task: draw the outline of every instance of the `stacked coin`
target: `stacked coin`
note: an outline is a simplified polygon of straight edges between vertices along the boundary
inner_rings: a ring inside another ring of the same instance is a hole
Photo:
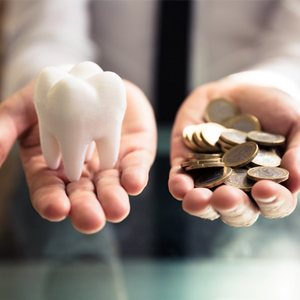
[[[241,114],[236,106],[230,101],[223,98],[219,98],[211,101],[207,107],[204,116],[206,123],[186,126],[183,131],[183,140],[186,146],[193,152],[188,155],[181,165],[184,171],[191,175],[194,179],[195,187],[201,187],[212,188],[224,184],[236,187],[247,192],[251,191],[251,188],[256,181],[265,179],[274,181],[279,183],[287,180],[289,175],[288,171],[283,168],[278,167],[281,163],[280,151],[285,142],[285,137],[281,135],[265,132],[261,130],[261,126],[259,120],[255,116],[248,114]]]

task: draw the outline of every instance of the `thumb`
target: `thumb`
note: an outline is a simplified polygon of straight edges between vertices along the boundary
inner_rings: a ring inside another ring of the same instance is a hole
[[[1,167],[16,140],[37,122],[37,118],[34,107],[33,100],[32,101],[33,96],[34,82],[32,82],[11,96],[3,100],[3,101],[0,105],[0,165]]]
[[[290,135],[288,139],[288,143],[286,151],[282,159],[282,161],[281,165],[289,171],[290,175],[288,180],[285,184],[285,185],[291,192],[295,193],[299,191],[300,187],[300,172],[299,168],[300,156],[300,125],[298,121],[293,127],[290,131]]]

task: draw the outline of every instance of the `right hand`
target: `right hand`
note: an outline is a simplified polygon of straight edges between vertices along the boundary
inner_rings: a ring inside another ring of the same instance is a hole
[[[148,173],[153,162],[156,150],[156,128],[154,116],[151,106],[142,91],[131,83],[125,81],[127,96],[127,108],[123,123],[121,145],[117,168],[101,172],[95,158],[86,163],[83,173],[79,181],[69,183],[64,175],[62,165],[56,170],[49,169],[42,155],[39,138],[37,118],[33,102],[34,81],[4,101],[0,104],[0,166],[2,165],[14,143],[18,138],[20,145],[20,153],[29,189],[32,205],[41,216],[50,221],[57,222],[63,220],[67,217],[71,218],[73,225],[78,231],[89,234],[101,230],[104,226],[106,221],[119,222],[127,216],[130,210],[129,195],[136,195],[142,192],[148,181]]]

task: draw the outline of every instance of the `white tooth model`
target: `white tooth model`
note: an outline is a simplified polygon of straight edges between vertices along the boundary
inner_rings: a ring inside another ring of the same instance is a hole
[[[119,151],[122,123],[126,108],[126,95],[124,83],[118,75],[112,72],[104,72],[97,64],[90,62],[83,62],[74,66],[69,72],[62,67],[48,67],[42,70],[37,79],[34,96],[34,101],[38,117],[42,152],[48,165],[52,169],[57,169],[60,164],[61,156],[64,166],[65,174],[70,181],[75,181],[80,178],[85,160],[95,141],[100,162],[100,166],[102,170],[114,167],[118,157]]]

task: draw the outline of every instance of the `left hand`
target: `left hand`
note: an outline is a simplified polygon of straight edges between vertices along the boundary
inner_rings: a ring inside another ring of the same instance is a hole
[[[239,227],[253,224],[260,213],[268,218],[279,218],[289,215],[295,209],[297,201],[297,193],[300,187],[300,113],[290,104],[291,100],[288,95],[276,89],[236,83],[228,79],[220,81],[211,83],[197,88],[183,103],[179,110],[172,130],[171,151],[171,168],[169,178],[169,190],[175,198],[182,201],[183,209],[188,213],[201,218],[214,219],[220,216],[223,221],[230,225]],[[287,142],[286,152],[283,157],[281,166],[289,171],[290,175],[288,180],[283,185],[267,180],[258,181],[253,187],[251,193],[257,205],[254,205],[245,192],[234,187],[223,185],[212,191],[206,188],[194,188],[194,183],[191,177],[181,171],[180,165],[190,150],[184,144],[182,140],[182,131],[185,126],[204,122],[203,115],[209,101],[219,97],[224,97],[232,100],[243,113],[249,113],[258,117],[264,130],[270,132],[285,135]]]

